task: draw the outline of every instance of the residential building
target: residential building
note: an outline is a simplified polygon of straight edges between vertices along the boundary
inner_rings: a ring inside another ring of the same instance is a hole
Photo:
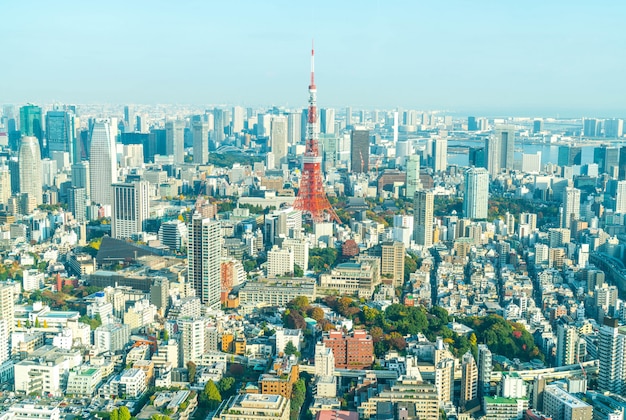
[[[558,385],[547,385],[544,390],[543,395],[543,412],[554,420],[593,420],[593,410],[592,406],[584,402],[578,398],[560,388]]]
[[[145,222],[149,217],[150,211],[149,188],[149,183],[145,181],[137,181],[139,182],[113,184],[114,196],[112,214],[112,237],[118,239],[126,239],[143,232]]]
[[[489,174],[487,170],[483,168],[470,168],[465,173],[465,193],[463,203],[463,212],[465,217],[471,219],[486,219],[488,215],[489,181]]]
[[[222,239],[221,226],[219,222],[208,218],[204,218],[198,214],[194,214],[190,223],[188,230],[188,274],[189,282],[191,283],[202,303],[212,308],[220,308],[221,274],[220,264],[221,260],[221,248]]]
[[[344,369],[363,369],[371,367],[373,360],[373,344],[372,337],[368,335],[366,331],[360,330],[356,330],[349,334],[339,331],[330,331],[323,339],[324,346],[332,350],[335,361],[335,368]]]
[[[415,193],[414,202],[414,232],[413,239],[416,244],[421,246],[426,249],[431,247],[433,243],[434,204],[434,195],[432,192],[424,191],[419,191]]]

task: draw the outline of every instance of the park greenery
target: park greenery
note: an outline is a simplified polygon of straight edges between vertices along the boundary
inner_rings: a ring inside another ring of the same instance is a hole
[[[429,341],[434,342],[439,336],[449,345],[451,352],[459,358],[469,350],[475,350],[477,343],[486,343],[494,353],[505,355],[510,358],[518,358],[524,362],[535,358],[544,359],[543,355],[534,342],[532,337],[521,324],[508,321],[497,315],[491,315],[484,317],[469,317],[461,319],[460,322],[472,328],[475,332],[468,336],[454,332],[448,325],[452,320],[445,308],[434,306],[428,310],[421,306],[413,307],[400,304],[392,304],[382,311],[347,297],[324,297],[324,303],[339,314],[352,320],[357,328],[367,329],[372,337],[376,356],[381,357],[390,350],[404,351],[407,346],[405,337],[424,334]],[[295,302],[292,306],[298,306]]]

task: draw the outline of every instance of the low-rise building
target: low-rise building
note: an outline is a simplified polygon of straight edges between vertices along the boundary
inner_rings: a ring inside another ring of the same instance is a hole
[[[254,304],[258,306],[286,306],[287,303],[299,296],[306,296],[311,301],[315,300],[316,296],[316,285],[315,280],[304,278],[302,279],[280,279],[274,280],[265,279],[257,281],[249,281],[239,290],[239,297],[241,305],[248,304]]]
[[[102,372],[100,368],[94,367],[86,367],[70,371],[68,378],[68,381],[66,395],[77,395],[90,397],[94,395],[98,386],[102,379]]]
[[[281,395],[251,394],[237,394],[221,404],[213,418],[221,420],[238,420],[243,419],[258,420],[262,419],[285,420],[289,420],[290,408],[289,400]]]

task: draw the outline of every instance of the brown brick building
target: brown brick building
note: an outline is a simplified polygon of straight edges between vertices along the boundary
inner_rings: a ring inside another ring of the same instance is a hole
[[[373,342],[371,336],[367,335],[367,331],[358,330],[349,335],[345,335],[340,331],[331,331],[324,337],[323,342],[326,347],[332,349],[335,360],[335,367],[343,369],[365,369],[371,367],[373,360]]]

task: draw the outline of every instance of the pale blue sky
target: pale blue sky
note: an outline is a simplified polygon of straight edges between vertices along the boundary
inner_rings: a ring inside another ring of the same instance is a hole
[[[4,0],[0,2],[1,51],[5,56],[0,67],[0,103],[48,102],[79,103],[171,103],[306,106],[310,40],[315,37],[318,99],[321,106],[382,108],[444,109],[464,113],[495,115],[514,114],[556,116],[626,116],[626,1],[602,1],[300,1],[44,1]]]

